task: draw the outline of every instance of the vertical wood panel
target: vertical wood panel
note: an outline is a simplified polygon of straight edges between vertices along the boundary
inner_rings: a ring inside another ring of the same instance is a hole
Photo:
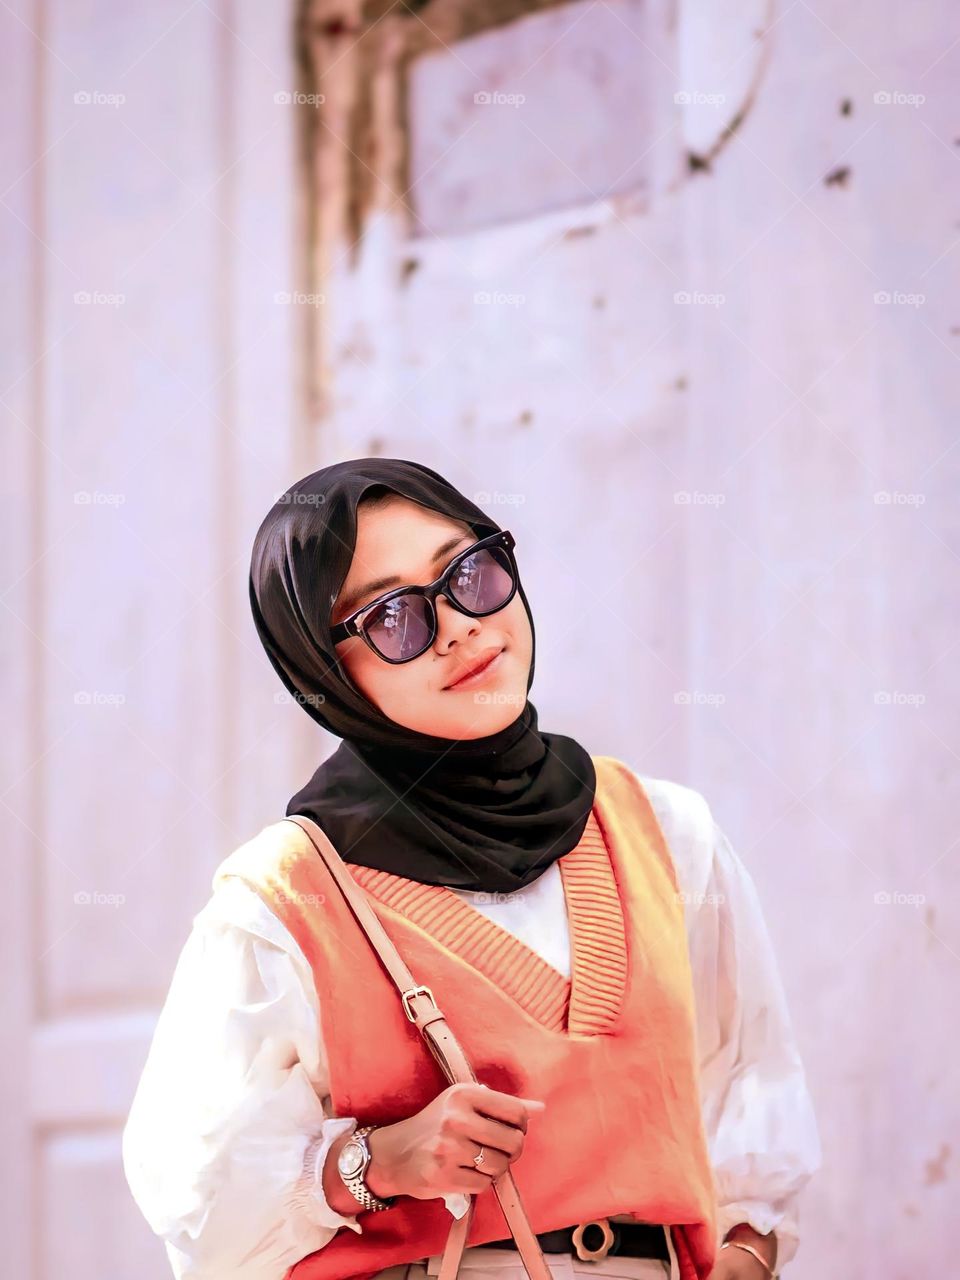
[[[288,797],[300,788],[335,742],[286,697],[255,633],[248,601],[249,558],[255,532],[276,496],[301,475],[324,464],[325,424],[308,425],[300,351],[304,307],[286,299],[308,291],[303,278],[304,262],[306,179],[298,149],[299,112],[306,110],[282,99],[296,90],[294,7],[284,3],[267,22],[259,0],[242,0],[231,9],[236,85],[234,96],[237,160],[234,169],[233,263],[235,304],[231,334],[235,350],[235,487],[228,510],[232,556],[224,583],[229,599],[223,607],[234,635],[232,704],[235,732],[225,757],[229,803],[227,818],[236,844],[283,815]]]
[[[42,284],[45,263],[38,240],[44,173],[41,157],[44,122],[43,71],[36,31],[43,29],[40,4],[15,0],[0,11],[0,46],[4,51],[5,74],[0,79],[0,100],[5,127],[0,133],[0,171],[4,176],[0,221],[4,307],[0,311],[0,443],[2,449],[0,521],[3,572],[0,584],[0,690],[8,716],[0,746],[2,764],[0,830],[3,852],[4,892],[0,897],[0,961],[6,979],[0,984],[0,1021],[3,1051],[0,1055],[0,1141],[4,1170],[0,1186],[0,1236],[4,1243],[4,1267],[13,1275],[36,1276],[35,1233],[36,1174],[25,1055],[36,1005],[37,903],[37,824],[41,808],[41,759],[48,742],[43,729],[45,702],[42,649],[35,639],[44,630],[34,566],[48,539],[43,507],[42,474],[50,459],[45,443],[42,370],[37,363],[43,340]]]
[[[273,294],[291,286],[294,120],[272,102],[275,90],[293,81],[290,6],[163,4],[132,12],[108,0],[80,5],[52,2],[3,11],[6,119],[18,123],[3,136],[5,289],[3,361],[5,478],[3,670],[19,734],[3,736],[5,871],[2,940],[5,971],[18,979],[4,985],[3,1231],[5,1271],[23,1276],[169,1275],[164,1251],[138,1213],[121,1172],[119,1135],[175,959],[220,858],[275,814],[279,795],[301,781],[293,768],[302,712],[273,703],[274,679],[249,620],[245,569],[254,530],[280,484],[289,483],[297,414],[292,372],[295,316]]]

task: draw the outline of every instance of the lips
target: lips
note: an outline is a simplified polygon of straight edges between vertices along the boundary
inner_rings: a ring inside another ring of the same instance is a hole
[[[503,646],[495,646],[484,651],[461,668],[454,680],[443,688],[448,689],[455,688],[459,683],[476,674],[489,665],[503,650]]]

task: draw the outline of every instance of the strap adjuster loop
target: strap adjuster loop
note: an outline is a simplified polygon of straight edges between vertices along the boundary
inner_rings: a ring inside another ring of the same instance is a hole
[[[439,1010],[432,992],[428,986],[416,986],[401,993],[401,998],[405,1013],[409,1021],[416,1023],[416,1014],[412,1011],[409,1001],[414,997],[420,995],[424,995],[428,996],[435,1009]]]

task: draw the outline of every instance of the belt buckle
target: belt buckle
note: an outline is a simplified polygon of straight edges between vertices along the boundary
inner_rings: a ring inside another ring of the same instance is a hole
[[[607,1217],[597,1219],[578,1224],[573,1230],[572,1238],[579,1260],[599,1261],[606,1257],[615,1238]],[[591,1249],[583,1244],[584,1229],[592,1225],[596,1225],[602,1228],[604,1238],[599,1248]]]

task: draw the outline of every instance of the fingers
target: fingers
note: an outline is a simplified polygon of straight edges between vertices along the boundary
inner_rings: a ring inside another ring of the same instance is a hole
[[[516,1158],[523,1149],[524,1132],[515,1126],[488,1118],[476,1112],[469,1120],[466,1135],[470,1140],[484,1147],[485,1151],[498,1150],[510,1159]]]
[[[473,1083],[455,1087],[462,1089],[463,1100],[471,1103],[476,1111],[491,1118],[513,1126],[525,1132],[528,1116],[542,1112],[546,1104],[542,1100],[519,1097],[491,1089],[485,1085]]]
[[[483,1161],[478,1167],[474,1162],[474,1158],[479,1152],[474,1144],[470,1144],[470,1150],[463,1157],[461,1161],[461,1168],[478,1173],[488,1181],[500,1176],[508,1167],[511,1162],[509,1157],[495,1148],[483,1146]]]
[[[495,1090],[478,1082],[452,1084],[444,1093],[438,1134],[444,1139],[442,1153],[437,1151],[444,1168],[439,1184],[463,1193],[480,1193],[507,1171],[511,1162],[522,1153],[529,1115],[542,1113],[546,1105],[542,1100],[520,1097]],[[473,1162],[482,1145],[483,1159],[479,1167]]]

